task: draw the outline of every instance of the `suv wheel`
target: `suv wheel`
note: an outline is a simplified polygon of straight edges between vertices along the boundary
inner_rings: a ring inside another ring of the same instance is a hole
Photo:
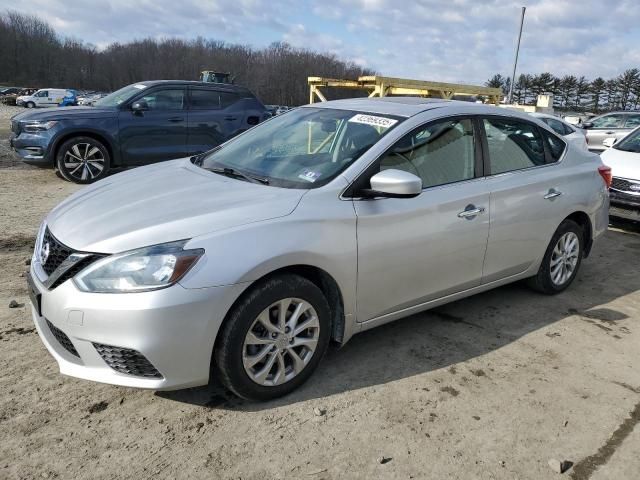
[[[248,400],[265,401],[288,394],[307,380],[318,365],[328,346],[330,334],[330,319],[329,306],[321,290],[309,280],[296,275],[274,277],[254,287],[231,312],[219,334],[214,355],[214,371],[226,387],[237,395]]]
[[[90,137],[76,137],[64,142],[58,150],[56,158],[56,165],[59,172],[66,180],[80,184],[87,184],[92,183],[106,176],[109,169],[110,159],[108,151],[104,145],[99,141]]]
[[[540,292],[547,294],[556,294],[566,289],[572,282],[577,274],[583,256],[584,234],[583,230],[576,222],[567,219],[563,221],[554,234],[550,242],[538,272],[536,276],[528,280],[531,287]]]

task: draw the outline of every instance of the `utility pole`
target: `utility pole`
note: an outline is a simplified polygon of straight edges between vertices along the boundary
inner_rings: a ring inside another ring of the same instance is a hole
[[[524,19],[525,15],[526,7],[522,7],[521,19],[519,32],[517,44],[515,52],[515,55],[513,67],[513,72],[511,78],[508,96],[507,99],[507,104],[512,104],[513,89],[515,81],[516,70],[519,52],[520,45],[523,26]]]

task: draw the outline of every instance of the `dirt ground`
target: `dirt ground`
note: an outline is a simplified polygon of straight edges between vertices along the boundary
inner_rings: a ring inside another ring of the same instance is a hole
[[[20,167],[5,154],[0,167],[0,479],[77,478],[341,479],[345,478],[440,479],[640,479],[640,291],[640,229],[632,224],[610,230],[583,265],[576,282],[566,293],[553,297],[540,296],[517,283],[358,335],[342,349],[332,349],[305,387],[282,400],[261,404],[243,403],[215,386],[165,394],[103,385],[62,376],[32,327],[23,273],[39,222],[51,207],[78,188],[57,178],[52,171]],[[573,461],[573,467],[561,477],[548,466],[549,459]],[[9,310],[8,303],[15,299],[21,306]]]

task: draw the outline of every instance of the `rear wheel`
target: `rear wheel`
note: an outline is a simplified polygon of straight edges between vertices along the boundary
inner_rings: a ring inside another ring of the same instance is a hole
[[[56,159],[56,165],[59,172],[66,180],[80,184],[87,184],[92,183],[106,176],[109,169],[110,159],[108,151],[104,145],[99,141],[93,138],[80,136],[65,141],[59,148]]]
[[[538,272],[536,276],[529,279],[530,286],[536,290],[546,294],[556,294],[566,289],[573,281],[579,269],[583,255],[584,243],[584,230],[575,222],[568,219],[563,221],[554,234],[550,242]]]
[[[306,381],[314,371],[328,347],[330,332],[330,318],[329,307],[321,290],[309,280],[296,275],[274,277],[254,287],[233,309],[221,330],[214,354],[214,369],[217,376],[230,391],[248,400],[263,401],[286,395]]]

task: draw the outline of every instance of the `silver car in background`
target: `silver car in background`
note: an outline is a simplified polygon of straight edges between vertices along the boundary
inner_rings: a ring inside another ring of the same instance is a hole
[[[607,147],[603,143],[604,140],[612,137],[619,140],[624,137],[634,129],[640,125],[640,113],[636,112],[622,111],[609,113],[595,117],[585,122],[581,125],[586,131],[587,144],[589,149],[596,152],[604,151]]]
[[[317,366],[331,341],[343,344],[357,333],[442,304],[526,278],[537,291],[553,295],[569,287],[596,239],[606,230],[611,173],[598,156],[575,147],[527,114],[472,103],[410,98],[340,100],[302,107],[273,118],[201,156],[139,168],[106,178],[72,195],[45,218],[38,236],[29,275],[34,320],[41,338],[65,374],[112,384],[155,389],[174,389],[207,384],[211,377],[246,399],[265,400],[287,394],[304,382]]]

